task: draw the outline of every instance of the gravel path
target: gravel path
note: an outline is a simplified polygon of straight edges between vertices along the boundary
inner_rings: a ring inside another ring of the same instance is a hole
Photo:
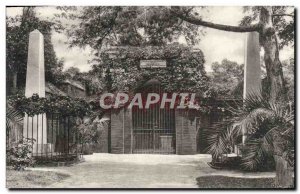
[[[85,162],[68,167],[58,167],[34,168],[34,170],[39,170],[54,171],[70,175],[70,177],[58,183],[50,185],[51,188],[197,188],[196,178],[200,176],[217,175],[240,177],[247,177],[249,178],[257,176],[262,177],[274,177],[274,173],[244,173],[236,171],[228,171],[214,170],[207,165],[207,162],[211,161],[210,155],[165,155],[133,154],[129,155],[103,154],[94,154],[92,155],[84,156]]]

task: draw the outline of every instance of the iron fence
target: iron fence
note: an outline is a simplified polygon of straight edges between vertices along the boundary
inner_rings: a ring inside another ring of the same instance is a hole
[[[11,130],[7,130],[7,149],[17,144],[24,138],[31,140],[32,145],[31,150],[32,155],[37,159],[58,160],[62,159],[65,160],[76,156],[81,156],[80,139],[81,138],[76,127],[76,118],[71,116],[63,116],[57,113],[53,113],[51,114],[42,114],[31,116],[25,115],[23,122],[23,126],[14,126]]]

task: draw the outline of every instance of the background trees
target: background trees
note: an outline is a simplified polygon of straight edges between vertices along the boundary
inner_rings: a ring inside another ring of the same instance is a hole
[[[294,78],[295,70],[295,63],[294,58],[290,58],[289,60],[286,60],[282,62],[284,78],[286,83],[288,97],[288,101],[290,102],[294,102],[295,94],[295,76]]]
[[[217,98],[230,98],[241,99],[243,96],[243,82],[244,70],[244,66],[237,63],[233,61],[231,61],[227,59],[223,59],[221,63],[218,62],[214,62],[211,67],[213,71],[210,76],[210,86],[213,91],[216,95]]]

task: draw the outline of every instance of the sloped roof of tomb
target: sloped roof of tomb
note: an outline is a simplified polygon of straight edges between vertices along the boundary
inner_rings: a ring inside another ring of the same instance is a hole
[[[84,91],[86,90],[84,86],[80,83],[76,81],[67,79],[68,80],[66,80],[62,83],[65,83],[73,86],[81,90],[85,90]]]
[[[61,90],[56,87],[56,86],[49,82],[46,82],[45,87],[45,92],[47,93],[54,94],[60,96],[67,96],[67,94]]]

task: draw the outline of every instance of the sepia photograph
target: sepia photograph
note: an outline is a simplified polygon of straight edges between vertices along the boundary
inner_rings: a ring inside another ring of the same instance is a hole
[[[264,189],[284,189],[295,190],[296,186],[295,92],[295,7],[290,6],[105,6],[100,3],[96,6],[6,6],[5,30],[6,90],[6,188],[11,189],[177,189],[217,190],[239,189],[243,190]]]

